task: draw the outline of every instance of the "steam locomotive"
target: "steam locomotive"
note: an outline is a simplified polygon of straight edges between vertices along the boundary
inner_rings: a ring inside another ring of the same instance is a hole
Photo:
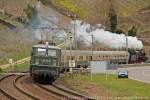
[[[146,61],[147,59],[146,54],[144,50],[128,50],[129,54],[129,58],[128,63],[130,64],[137,63],[141,63]]]

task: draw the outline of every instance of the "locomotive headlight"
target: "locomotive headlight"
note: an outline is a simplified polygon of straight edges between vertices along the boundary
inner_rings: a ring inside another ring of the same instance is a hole
[[[46,45],[49,45],[49,42],[46,42]]]

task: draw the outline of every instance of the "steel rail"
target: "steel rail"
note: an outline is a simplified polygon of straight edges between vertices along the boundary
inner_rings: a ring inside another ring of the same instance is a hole
[[[41,100],[39,98],[32,95],[27,92],[26,92],[17,86],[16,84],[19,79],[25,76],[26,75],[22,75],[22,76],[17,77],[13,82],[14,87],[20,92],[26,95],[34,100]]]
[[[62,88],[62,87],[55,84],[53,84],[53,88],[54,87],[60,90],[70,94],[84,99],[85,100],[95,100],[87,96],[80,94],[76,92],[74,92],[68,89]]]
[[[18,100],[16,98],[7,93],[2,89],[0,87],[0,92],[2,93],[8,98],[12,100]],[[11,76],[14,76],[12,75],[6,75],[8,76],[4,76],[4,77],[0,79],[0,83],[5,79]]]
[[[71,100],[78,100],[78,99],[81,99],[81,100],[95,100],[86,96],[84,96],[79,94],[71,91],[66,90],[61,88],[62,88],[54,85],[50,85],[55,88],[58,89],[58,90],[68,94],[68,95],[65,95],[63,93],[59,93],[56,91],[49,88],[47,88],[39,84],[36,85],[39,86],[42,89],[46,91],[53,93],[53,94],[61,97],[66,99],[69,99],[69,100],[71,99]],[[70,97],[69,95],[75,96],[74,97]],[[74,98],[75,97],[75,98]]]

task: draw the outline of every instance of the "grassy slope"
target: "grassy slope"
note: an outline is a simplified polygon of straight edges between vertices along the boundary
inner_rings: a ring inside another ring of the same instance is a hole
[[[101,94],[105,93],[105,97],[110,95],[108,94],[111,90],[111,93],[115,93],[111,96],[118,96],[125,97],[123,96],[132,97],[149,97],[150,99],[150,90],[149,92],[150,88],[150,85],[145,83],[140,82],[128,79],[118,79],[116,75],[108,75],[108,77],[107,81],[105,75],[101,74],[96,74],[98,75],[93,75],[92,78],[92,82],[91,80],[91,76],[89,75],[79,75],[75,78],[72,80],[73,79],[68,79],[65,81],[69,82],[70,85],[74,87],[71,87],[78,90],[79,89],[86,92],[90,95],[96,96],[94,95],[97,94],[97,96],[104,96],[102,95]],[[85,86],[90,86],[90,84],[93,84],[93,86],[97,86],[97,89],[99,89],[104,93],[91,93],[92,89],[87,89],[91,87],[87,87]],[[74,82],[75,80],[76,82],[76,83]],[[78,85],[79,84],[81,85]]]
[[[149,88],[150,90],[150,85],[148,84],[143,83],[127,79],[119,79],[115,77],[117,76],[110,75],[108,78],[108,80],[105,80],[105,75],[94,75],[96,76],[92,76],[96,78],[93,78],[93,82],[94,82],[101,85],[101,84],[105,86],[107,88],[111,88],[113,90],[123,93],[124,95],[137,96],[150,96],[149,94],[150,94]],[[82,80],[89,80],[89,77],[85,78],[82,78]]]

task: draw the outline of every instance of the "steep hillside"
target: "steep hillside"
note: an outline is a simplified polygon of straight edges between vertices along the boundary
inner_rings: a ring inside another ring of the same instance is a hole
[[[12,61],[18,60],[22,58],[26,57],[30,55],[31,45],[33,43],[29,41],[32,40],[28,37],[31,37],[32,33],[25,29],[24,28],[24,23],[22,23],[19,19],[23,17],[26,17],[24,10],[28,8],[28,4],[34,7],[36,2],[36,0],[0,0],[0,65],[3,64],[8,63],[8,59],[11,58],[14,60]]]
[[[112,6],[115,10],[117,12],[118,18],[118,24],[119,22],[118,28],[121,29],[126,32],[134,25],[138,28],[138,32],[140,33],[146,31],[150,31],[149,22],[144,20],[148,20],[148,19],[150,16],[150,14],[149,13],[141,14],[140,12],[143,8],[143,10],[149,6],[150,4],[150,0],[48,0],[50,5],[54,6],[58,9],[60,9],[60,12],[64,12],[74,13],[78,15],[79,17],[80,18],[89,22],[92,24],[101,23],[106,25],[107,27],[108,23],[108,14],[110,6]],[[70,15],[68,13],[66,14]],[[145,27],[146,26],[148,27]]]
[[[81,17],[90,17],[95,16],[99,17],[98,16],[106,18],[108,15],[108,11],[111,4],[115,9],[119,16],[127,16],[132,14],[141,9],[142,9],[147,6],[150,5],[150,0],[50,0],[52,5],[59,7],[57,8],[62,8],[64,11],[65,9],[78,14]],[[83,12],[85,13],[82,13]],[[95,15],[92,15],[93,14]]]
[[[4,20],[1,22],[0,23],[6,26],[8,25],[4,23],[3,22],[3,21],[9,24],[11,24],[17,27],[19,26],[20,28],[21,24],[22,24],[26,23],[28,18],[28,16],[27,12],[29,12],[31,8],[32,7],[34,7],[36,3],[36,0],[0,0],[0,20]],[[30,6],[30,9],[29,8]],[[8,26],[9,28],[9,25]]]
[[[37,0],[0,0],[0,7],[1,11],[4,10],[4,12],[14,16],[15,17],[20,17],[24,16],[24,9],[26,9],[28,5],[29,4],[34,6],[36,1]]]
[[[39,14],[44,20],[48,20],[56,22],[62,27],[67,28],[67,27],[70,22],[70,18],[67,18],[70,16],[77,15],[77,19],[81,19],[86,21],[94,25],[98,23],[104,24],[107,28],[109,23],[108,16],[109,10],[111,6],[114,8],[118,16],[118,28],[127,33],[127,32],[134,24],[138,29],[138,37],[142,38],[144,40],[145,44],[150,44],[149,42],[150,38],[148,36],[150,32],[150,20],[149,22],[150,14],[150,0],[40,0],[46,5],[41,5],[41,6],[39,10]],[[37,3],[38,0],[0,0],[0,21],[0,34],[0,64],[6,63],[8,62],[8,58],[12,58],[16,59],[16,55],[18,55],[18,58],[22,58],[26,56],[30,56],[28,51],[32,48],[30,48],[32,42],[29,41],[31,40],[29,35],[33,35],[29,31],[22,29],[20,29],[20,26],[24,27],[24,23],[20,20],[25,19],[26,21],[27,16],[26,9],[28,13],[32,15],[32,11],[28,8],[34,8]],[[16,29],[11,29],[8,24],[16,26]],[[2,21],[6,21],[6,23],[4,22]]]
[[[16,19],[24,17],[28,16],[27,15],[25,11],[28,10],[29,13],[32,14],[32,11],[30,10],[31,6],[32,8],[36,8],[36,4],[37,6],[38,4],[37,0],[0,0],[0,65],[3,64],[8,63],[8,59],[12,57],[13,61],[18,60],[25,57],[30,56],[31,45],[37,43],[37,41],[39,42],[35,36],[34,32],[33,34],[31,29],[30,31],[29,28],[28,24],[21,23],[18,19],[17,21]],[[46,23],[57,22],[61,27],[66,28],[67,28],[69,23],[70,23],[70,18],[67,17],[52,9],[51,8],[44,5],[40,4],[40,8],[37,12],[39,13],[36,15],[41,17],[43,22],[42,23],[41,27],[45,27],[42,25]],[[33,20],[35,19],[34,16],[33,19],[29,20],[32,23]],[[33,26],[32,28],[36,28],[41,26],[36,25],[38,26],[36,27]],[[15,28],[11,28],[10,26],[13,26],[14,24]],[[39,35],[40,33],[41,35],[41,31],[39,31]],[[42,35],[38,36],[40,37]],[[38,21],[37,19],[36,21]],[[44,31],[43,29],[42,31]]]

